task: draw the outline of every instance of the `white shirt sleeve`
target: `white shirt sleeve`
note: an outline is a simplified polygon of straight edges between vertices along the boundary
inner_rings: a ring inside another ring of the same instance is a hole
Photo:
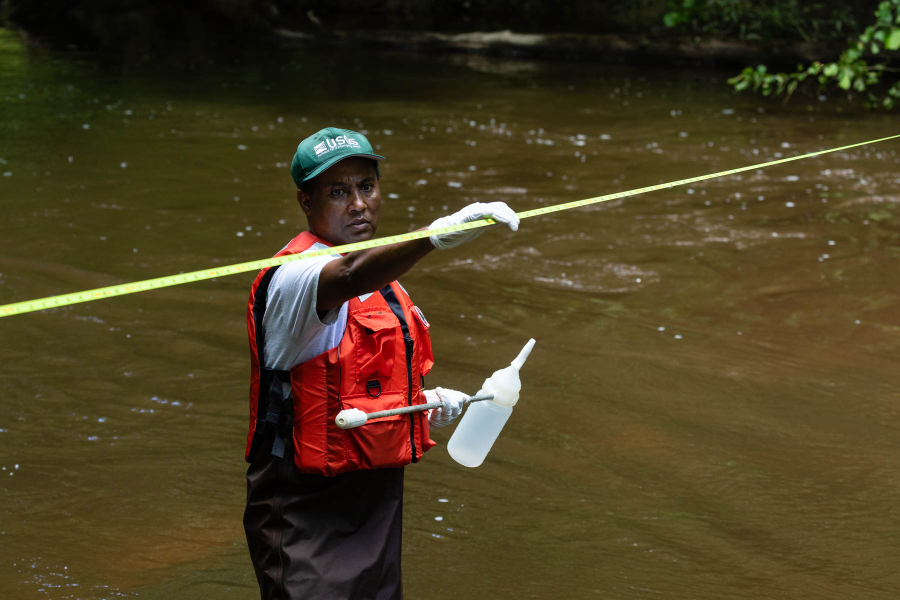
[[[264,367],[287,370],[337,346],[343,336],[347,320],[347,303],[329,311],[321,320],[316,310],[318,280],[323,267],[339,256],[325,256],[283,264],[279,267],[270,282],[263,321],[264,339]]]

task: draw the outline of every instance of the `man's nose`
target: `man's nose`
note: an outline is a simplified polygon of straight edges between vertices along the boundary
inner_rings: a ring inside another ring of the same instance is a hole
[[[359,190],[354,190],[356,191],[351,192],[350,210],[361,211],[365,210],[367,206],[364,200],[363,196]]]

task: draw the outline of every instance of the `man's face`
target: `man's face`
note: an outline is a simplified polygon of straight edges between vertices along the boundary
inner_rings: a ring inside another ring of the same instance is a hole
[[[335,164],[314,179],[311,194],[298,190],[297,199],[308,219],[311,232],[335,245],[340,245],[369,240],[374,237],[379,221],[381,201],[380,191],[372,159],[360,157],[350,157]]]

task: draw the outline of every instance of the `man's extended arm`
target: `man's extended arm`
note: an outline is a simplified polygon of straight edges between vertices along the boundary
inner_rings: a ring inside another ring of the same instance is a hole
[[[420,260],[435,248],[428,237],[421,239],[353,252],[327,263],[322,269],[319,276],[316,308],[318,313],[322,315],[339,306],[351,298],[376,291],[406,273]]]
[[[349,253],[341,258],[331,261],[323,267],[319,276],[316,309],[321,316],[354,297],[374,292],[408,272],[422,258],[437,247],[443,249],[453,247],[475,238],[483,232],[484,228],[455,232]],[[514,211],[501,201],[487,204],[477,203],[467,206],[455,214],[437,220],[427,228],[432,229],[469,222],[489,217],[500,223],[505,223],[515,232],[518,228],[519,220]]]

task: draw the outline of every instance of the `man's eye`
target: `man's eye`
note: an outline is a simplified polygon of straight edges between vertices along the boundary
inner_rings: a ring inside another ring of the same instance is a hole
[[[374,188],[375,187],[371,184],[365,184],[362,186],[362,190],[365,192],[369,192],[373,190]]]
[[[343,195],[344,191],[345,190],[337,189],[331,191],[331,195],[335,196],[339,196]]]

